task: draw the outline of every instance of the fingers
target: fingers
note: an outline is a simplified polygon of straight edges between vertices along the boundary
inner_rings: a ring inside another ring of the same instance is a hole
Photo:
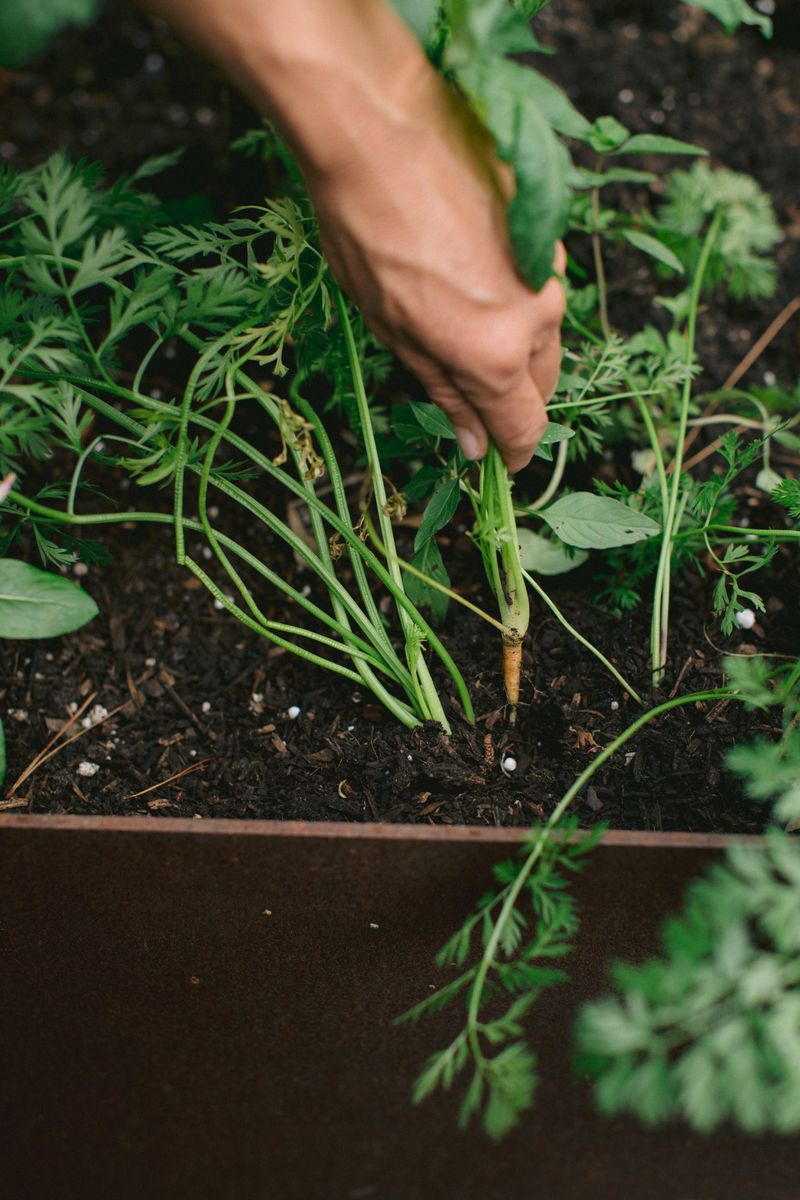
[[[544,399],[530,374],[525,371],[518,383],[505,394],[478,410],[486,430],[498,448],[508,468],[512,473],[520,470],[528,464],[547,424]]]
[[[547,423],[545,408],[557,385],[561,361],[559,325],[563,309],[563,291],[553,279],[535,299],[531,325],[519,325],[513,334],[507,321],[487,337],[474,339],[466,356],[469,365],[456,370],[450,363],[429,358],[420,348],[403,347],[402,357],[421,381],[431,401],[443,409],[453,423],[463,454],[470,460],[482,459],[487,451],[489,438],[495,442],[509,470],[515,473],[528,464]]]
[[[560,336],[556,333],[550,339],[545,348],[537,353],[531,355],[529,365],[529,373],[535,384],[545,404],[549,402],[557,387],[561,367],[562,353]]]
[[[430,400],[441,408],[453,424],[462,453],[468,460],[477,461],[484,457],[488,449],[488,435],[479,413],[440,366],[434,362],[419,355],[405,351],[403,358],[422,384]]]
[[[518,381],[503,394],[487,398],[486,393],[474,393],[471,388],[456,384],[436,363],[413,356],[408,362],[423,385],[429,398],[445,412],[454,426],[461,449],[466,458],[475,461],[485,456],[490,438],[494,441],[509,470],[513,473],[525,467],[530,460],[547,423],[544,398],[530,373],[523,370]]]

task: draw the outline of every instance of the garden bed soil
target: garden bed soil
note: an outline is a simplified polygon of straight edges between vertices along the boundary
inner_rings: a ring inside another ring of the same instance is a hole
[[[478,719],[471,728],[452,707],[453,735],[444,739],[434,727],[408,732],[352,682],[305,665],[288,653],[269,646],[214,606],[211,595],[172,560],[170,537],[160,530],[130,529],[110,539],[111,563],[81,576],[102,610],[85,630],[56,641],[2,647],[2,704],[8,732],[11,782],[42,749],[69,714],[86,705],[70,733],[80,733],[3,802],[25,812],[62,812],[529,825],[544,818],[582,769],[640,711],[613,679],[537,604],[525,653],[523,699],[513,727],[502,702],[499,638],[476,618],[451,612],[444,636],[470,687]],[[740,705],[707,703],[677,710],[650,726],[601,770],[578,804],[582,824],[608,820],[615,828],[760,832],[764,807],[748,801],[722,765],[725,750],[745,738],[779,731],[778,716],[746,713]],[[569,619],[592,636],[630,680],[641,688],[648,675],[646,607],[618,619],[590,604],[591,576],[585,568],[551,588]],[[665,693],[703,690],[722,681],[709,613],[710,584],[688,576],[677,586],[673,619],[673,656]],[[797,654],[796,560],[780,552],[770,572],[765,619],[726,640],[727,650]],[[477,555],[464,540],[460,586],[480,602]],[[80,725],[98,705],[113,716],[88,730]],[[513,772],[503,766],[510,754],[518,765]]]
[[[215,607],[202,586],[172,562],[169,535],[152,529],[120,529],[104,540],[113,557],[107,566],[78,566],[102,613],[87,629],[59,641],[3,646],[0,656],[0,701],[9,739],[9,784],[0,811],[298,818],[331,820],[528,825],[545,817],[564,790],[639,710],[600,666],[537,604],[525,653],[524,703],[512,728],[503,707],[497,640],[476,618],[451,611],[443,635],[473,694],[478,721],[470,728],[453,708],[453,734],[444,739],[431,727],[408,733],[348,681],[326,675],[261,642]],[[800,127],[793,90],[800,58],[793,47],[764,43],[749,31],[732,42],[704,19],[688,41],[683,6],[637,6],[646,16],[610,18],[601,7],[573,0],[553,0],[542,31],[563,53],[547,64],[590,117],[609,110],[634,129],[659,129],[709,146],[715,161],[752,173],[772,195],[788,238],[779,251],[780,289],[774,301],[714,307],[702,322],[703,387],[720,383],[785,302],[800,291],[800,224],[794,167]],[[218,214],[261,195],[264,169],[228,149],[229,139],[255,123],[245,104],[158,25],[111,10],[89,39],[70,34],[53,53],[27,71],[0,77],[7,130],[0,155],[28,167],[58,147],[97,157],[114,173],[131,169],[146,155],[187,146],[183,166],[165,176],[166,194],[183,196],[187,178]],[[577,805],[581,821],[631,829],[761,831],[764,808],[746,799],[722,765],[726,749],[743,739],[778,732],[778,717],[749,714],[733,703],[679,709],[646,730],[600,772]],[[687,574],[675,588],[670,668],[660,698],[719,684],[721,651],[798,655],[797,556],[783,549],[759,580],[768,610],[753,630],[722,639],[710,610],[711,580]],[[648,679],[646,605],[620,619],[592,604],[592,571],[586,566],[551,585],[569,620],[595,641],[643,694]],[[620,296],[614,307],[621,325],[638,320],[653,284],[633,254],[611,267]],[[748,381],[761,382],[769,371],[786,385],[798,377],[797,325],[787,326],[763,354]],[[482,598],[477,556],[461,534],[448,549],[460,590],[479,603]],[[70,733],[80,734],[14,788],[14,782],[78,708]],[[616,475],[616,464],[596,459],[584,477]],[[752,488],[742,491],[742,512],[758,513],[761,502]],[[110,716],[88,730],[80,723],[92,713]],[[509,754],[518,764],[513,773],[502,766]],[[286,617],[277,603],[268,615]]]

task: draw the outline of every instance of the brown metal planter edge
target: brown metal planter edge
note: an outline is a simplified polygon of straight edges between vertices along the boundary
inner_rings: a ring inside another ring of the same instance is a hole
[[[477,1130],[458,1132],[452,1099],[410,1106],[410,1083],[429,1052],[444,1044],[452,1025],[447,1014],[418,1027],[394,1027],[392,1018],[426,993],[437,978],[432,956],[485,890],[491,866],[518,841],[520,830],[163,818],[10,815],[0,816],[0,1062],[4,1071],[0,1122],[5,1200],[363,1200],[800,1200],[800,1142],[752,1138],[728,1131],[703,1139],[676,1125],[655,1131],[595,1115],[589,1086],[571,1071],[572,1024],[578,1005],[603,989],[610,961],[653,953],[662,919],[679,905],[687,883],[736,839],[715,835],[609,832],[575,883],[582,924],[569,967],[570,985],[551,990],[533,1010],[532,1039],[539,1057],[541,1081],[536,1108],[504,1143],[494,1147]]]

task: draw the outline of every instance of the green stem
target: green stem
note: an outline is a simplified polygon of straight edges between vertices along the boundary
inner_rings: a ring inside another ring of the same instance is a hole
[[[404,585],[391,522],[387,512],[387,496],[359,358],[345,298],[341,290],[336,287],[336,303],[350,368],[365,450],[370,471],[381,537],[387,552],[386,559],[388,570],[397,591],[404,593]],[[411,675],[417,687],[420,703],[431,719],[437,721],[447,733],[452,732],[425,660],[420,651],[422,629],[405,608],[400,608],[399,613]]]
[[[523,576],[530,585],[554,614],[557,619],[568,632],[582,645],[599,660],[632,698],[639,704],[643,703],[641,697],[599,649],[580,633],[567,619],[551,598],[540,585],[536,579],[523,569]]]
[[[416,626],[421,630],[453,680],[466,718],[470,723],[474,722],[474,711],[467,687],[457,666],[436,635],[405,595],[404,590],[396,591],[392,580],[376,557],[367,551],[353,531],[346,498],[339,514],[333,514],[306,484],[298,484],[242,439],[229,435],[226,440],[269,473],[280,476],[281,483],[307,502],[313,523],[314,516],[318,512],[342,536],[350,551],[364,561],[365,565],[374,571],[383,585],[392,593],[399,608],[407,612]],[[235,376],[251,394],[258,394],[259,402],[266,406],[270,404],[269,398],[241,368],[236,368]],[[398,666],[410,681],[412,676],[397,660],[383,628],[383,622],[378,613],[374,626],[377,636],[385,639]],[[183,338],[196,349],[202,348],[203,342],[189,331],[182,331]],[[213,429],[213,422],[205,421],[194,413],[193,422]],[[319,443],[324,454],[330,446],[326,435]],[[337,466],[330,479],[340,478]],[[356,355],[356,369],[360,378],[360,369]],[[155,407],[162,412],[165,407],[156,403]],[[364,592],[371,594],[367,584]],[[330,448],[330,458],[336,460]],[[273,419],[277,420],[277,414],[272,412]],[[375,612],[374,602],[370,610]],[[412,683],[412,694],[416,695]]]
[[[290,398],[302,415],[313,424],[328,476],[336,510],[341,520],[352,524],[352,517],[349,508],[344,483],[336,456],[326,430],[318,414],[298,390],[305,380],[299,375],[290,386]],[[365,609],[383,640],[387,653],[395,654],[373,596],[362,560],[348,544],[348,552],[356,584],[363,601]],[[330,560],[330,548],[320,516],[313,508],[309,510],[321,553]]]
[[[244,439],[228,430],[224,436],[225,441],[276,480],[280,485],[320,513],[328,523],[359,555],[387,589],[393,594],[398,605],[404,607],[420,627],[453,679],[468,720],[474,722],[474,713],[466,685],[456,665],[436,634],[412,604],[403,591],[397,592],[393,580],[379,559],[362,543],[348,522],[343,521],[313,494],[309,495],[301,484]],[[335,575],[283,521],[240,489],[222,479],[216,479],[215,485],[235,499],[261,520],[315,571],[329,591],[335,589],[355,620],[369,637],[373,632],[372,626]],[[174,411],[170,405],[145,396],[136,395],[121,387],[71,375],[69,381],[81,387],[86,403],[142,440],[147,437],[147,428],[96,396],[88,389],[94,386],[165,417],[174,416]],[[217,426],[217,422],[194,413],[192,419],[194,424],[213,432]],[[199,474],[196,463],[189,469]],[[188,529],[189,521],[184,517],[183,523]]]
[[[493,485],[500,522],[501,541],[500,554],[504,572],[503,589],[505,612],[501,607],[501,614],[505,622],[522,640],[527,632],[530,618],[529,600],[520,559],[519,544],[512,495],[512,487],[505,464],[495,446],[490,445],[489,455],[494,476]]]
[[[265,627],[261,621],[256,620],[227,597],[194,560],[186,553],[183,563],[189,571],[197,577],[220,604],[243,624],[254,632],[291,651],[306,661],[359,683],[360,678],[356,671],[337,662],[322,657],[281,637],[280,635]],[[329,639],[324,639],[325,644],[331,644],[338,650],[347,653],[349,648],[343,644],[335,644]]]
[[[556,492],[562,480],[568,457],[569,441],[568,439],[561,442],[558,447],[555,465],[549,483],[535,501],[521,509],[514,511],[532,515],[535,514],[548,503]]]
[[[599,187],[593,187],[591,193],[592,231],[591,239],[598,292],[599,313],[602,331],[607,340],[611,335],[611,328],[608,309],[608,292],[602,251],[600,227],[600,192]],[[604,161],[603,156],[598,156],[595,165],[596,172],[602,173]]]
[[[704,532],[717,532],[736,535],[740,538],[749,538],[763,540],[773,539],[779,541],[793,541],[800,540],[800,530],[760,529],[755,529],[747,527],[721,524],[711,524],[706,527],[698,527],[694,529],[676,532],[673,540],[681,540],[687,538],[702,536]]]
[[[661,549],[655,583],[651,635],[652,670],[656,683],[662,678],[666,664],[669,623],[669,605],[672,547],[673,539],[678,527],[678,512],[684,449],[693,383],[691,368],[694,360],[697,320],[702,287],[711,252],[720,227],[721,214],[718,210],[707,232],[691,288],[686,339],[686,365],[688,369],[682,391],[675,453],[672,465],[672,476],[667,511],[662,532]]]
[[[502,634],[506,634],[508,630],[506,626],[461,594],[441,583],[416,567],[411,563],[403,559],[399,559],[401,569],[469,610],[494,627]],[[367,526],[371,540],[377,547],[380,553],[385,553],[380,537],[369,514],[367,514]]]
[[[334,618],[268,568],[262,561],[230,537],[217,530],[213,536],[224,546],[270,583],[283,591],[295,603],[350,643],[361,659],[372,662],[392,678],[392,672],[375,655],[369,644],[349,629],[342,628]],[[140,511],[129,511],[114,513],[75,514],[55,509],[32,500],[12,490],[7,498],[18,506],[49,521],[67,525],[84,526],[126,523],[152,523],[173,526],[175,517],[172,513]],[[184,517],[184,526],[188,531],[205,533],[203,523]],[[322,636],[305,630],[304,635],[315,638]],[[267,622],[277,628],[282,628],[281,623]]]
[[[539,830],[534,843],[517,876],[507,888],[504,901],[484,950],[470,991],[466,1027],[471,1048],[479,1069],[486,1061],[480,1043],[480,1011],[488,975],[493,967],[504,928],[534,867],[541,856],[548,837],[560,821],[573,801],[585,788],[599,769],[647,723],[672,709],[686,704],[732,697],[736,694],[728,689],[716,689],[671,699],[642,714],[595,757],[567,791],[546,822]]]

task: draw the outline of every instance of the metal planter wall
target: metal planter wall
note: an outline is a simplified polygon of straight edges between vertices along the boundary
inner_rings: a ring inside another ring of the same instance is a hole
[[[677,1126],[655,1131],[594,1114],[589,1086],[570,1069],[572,1021],[579,1003],[602,990],[609,960],[653,952],[661,920],[680,903],[685,885],[726,844],[722,837],[610,834],[576,882],[583,928],[569,967],[572,983],[552,990],[532,1012],[542,1080],[537,1107],[517,1133],[495,1147],[477,1130],[458,1132],[453,1105],[438,1100],[415,1110],[408,1101],[412,1080],[428,1053],[445,1042],[450,1018],[445,1015],[418,1028],[392,1026],[392,1018],[426,993],[436,978],[432,955],[485,890],[492,863],[508,852],[518,835],[504,830],[10,816],[0,819],[0,963],[3,1197],[14,1200],[454,1200],[799,1200],[800,1146],[795,1139],[751,1139],[729,1131],[704,1140]]]

